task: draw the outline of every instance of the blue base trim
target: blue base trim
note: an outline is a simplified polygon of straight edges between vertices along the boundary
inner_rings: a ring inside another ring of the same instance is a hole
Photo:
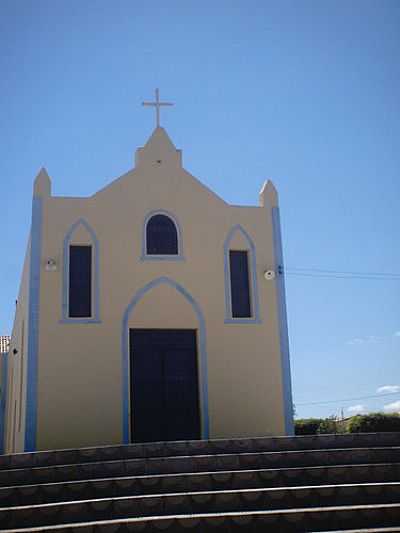
[[[209,439],[208,385],[207,353],[206,346],[206,327],[203,313],[199,305],[185,288],[173,280],[167,277],[160,277],[155,279],[136,292],[134,296],[124,312],[122,322],[121,342],[122,356],[122,411],[123,433],[123,443],[127,445],[130,441],[130,395],[129,384],[130,380],[129,371],[129,334],[128,323],[131,315],[139,301],[152,289],[162,284],[165,284],[175,289],[188,301],[195,311],[199,324],[199,381],[202,428],[202,439]]]
[[[232,319],[225,319],[224,322],[226,324],[262,324],[262,321],[258,319],[249,319],[241,318],[243,319],[237,318],[239,319],[230,318]]]
[[[225,304],[225,323],[261,323],[257,277],[256,248],[251,238],[241,225],[237,224],[229,231],[224,243],[224,252]],[[248,243],[249,249],[249,270],[251,289],[251,294],[250,294],[252,313],[253,316],[243,322],[239,321],[243,319],[234,319],[232,316],[231,291],[230,269],[229,258],[230,243],[237,231],[241,233]]]
[[[69,318],[71,319],[65,319],[59,320],[59,322],[57,323],[64,324],[69,324],[71,325],[76,324],[101,324],[102,322],[101,320],[91,319],[75,319]]]
[[[278,306],[279,328],[280,337],[281,357],[284,401],[285,419],[285,429],[287,435],[294,435],[293,408],[290,365],[289,345],[285,291],[284,270],[282,246],[279,208],[275,206],[272,210],[273,240],[274,244],[275,266],[275,270],[278,274],[276,279]]]
[[[42,221],[43,211],[42,198],[33,196],[30,252],[29,292],[28,311],[28,325],[27,366],[27,386],[26,409],[25,437],[24,450],[28,452],[36,451],[37,421],[37,403],[38,369],[39,329],[40,283],[41,265],[42,231]]]
[[[63,275],[62,298],[62,319],[58,322],[62,324],[73,323],[100,323],[100,298],[99,275],[99,243],[96,235],[93,229],[85,219],[80,218],[72,225],[65,236],[63,246]],[[68,316],[68,309],[69,305],[68,301],[69,281],[69,248],[74,233],[80,225],[83,226],[90,235],[94,250],[93,267],[93,307],[94,311],[92,319],[85,319],[81,322]]]

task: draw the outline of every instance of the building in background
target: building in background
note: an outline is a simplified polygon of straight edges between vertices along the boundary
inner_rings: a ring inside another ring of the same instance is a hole
[[[0,353],[8,353],[10,341],[10,338],[12,337],[5,335],[1,336],[0,337]]]
[[[291,390],[278,200],[274,185],[269,181],[261,188],[259,206],[247,207],[229,205],[182,168],[182,152],[174,147],[165,130],[158,125],[145,146],[137,150],[135,167],[89,198],[52,197],[50,176],[42,168],[34,183],[31,232],[24,266],[10,349],[16,351],[9,365],[6,437],[6,452],[11,452],[164,440],[285,435],[293,433]]]

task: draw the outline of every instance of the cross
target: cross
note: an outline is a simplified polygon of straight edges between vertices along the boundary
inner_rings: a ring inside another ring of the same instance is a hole
[[[156,109],[156,126],[159,127],[160,125],[160,107],[163,106],[172,106],[175,104],[166,102],[160,102],[159,97],[159,90],[158,87],[155,91],[156,97],[156,101],[154,102],[143,102],[142,105],[144,106],[148,106],[155,107]]]

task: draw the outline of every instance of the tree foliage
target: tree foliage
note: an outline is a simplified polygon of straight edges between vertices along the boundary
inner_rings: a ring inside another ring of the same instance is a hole
[[[295,435],[312,435],[317,434],[320,425],[323,420],[322,418],[310,418],[306,419],[301,419],[295,420]]]
[[[302,435],[330,434],[335,433],[363,433],[386,432],[400,432],[400,414],[395,414],[372,413],[367,415],[357,415],[345,420],[339,420],[333,416],[326,418],[317,418],[299,419],[295,420],[295,435]]]
[[[372,413],[367,415],[358,415],[351,418],[347,426],[348,432],[353,433],[384,432],[395,432],[400,431],[400,414],[394,414]]]

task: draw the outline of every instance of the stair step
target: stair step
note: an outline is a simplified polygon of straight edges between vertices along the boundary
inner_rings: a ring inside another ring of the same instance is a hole
[[[289,437],[272,437],[233,439],[218,439],[207,441],[202,440],[123,445],[24,453],[0,456],[0,470],[12,468],[49,466],[95,462],[101,462],[111,460],[129,460],[127,459],[188,455],[195,455],[252,453],[280,451],[297,451],[309,449],[326,449],[400,446],[400,433],[386,433],[317,435]]]
[[[370,464],[279,469],[245,470],[210,472],[119,477],[27,485],[0,487],[0,506],[5,507],[51,503],[66,501],[151,494],[163,494],[175,492],[215,491],[224,490],[237,490],[250,488],[284,487],[310,485],[388,482],[400,481],[400,463]]]
[[[62,524],[47,526],[18,528],[3,530],[3,533],[28,533],[40,531],[50,531],[83,533],[96,532],[106,533],[133,532],[150,533],[163,531],[167,533],[187,533],[190,529],[206,533],[210,532],[227,533],[241,531],[248,533],[266,532],[266,527],[273,527],[272,532],[287,533],[310,531],[337,531],[344,528],[364,528],[398,526],[400,522],[400,504],[390,504],[341,506],[254,511],[158,516],[109,520],[97,520],[72,524]]]
[[[37,484],[64,481],[82,480],[90,478],[108,478],[126,476],[174,473],[205,472],[216,471],[321,466],[391,462],[395,463],[400,462],[400,447],[379,447],[377,448],[354,448],[323,450],[308,450],[296,451],[206,455],[177,456],[98,462],[92,462],[84,464],[13,469],[0,471],[0,486]]]
[[[314,450],[286,452],[271,452],[234,454],[181,456],[111,461],[73,465],[53,466],[17,469],[0,471],[0,486],[17,485],[30,485],[40,483],[50,483],[60,481],[73,481],[91,478],[109,478],[113,477],[196,472],[207,472],[227,470],[247,470],[271,468],[282,468],[372,463],[393,462],[400,462],[400,447],[381,447],[379,448],[353,448],[326,450]]]
[[[400,482],[387,483],[331,485],[234,490],[128,496],[116,498],[107,498],[5,508],[0,509],[0,528],[23,527],[26,523],[37,526],[98,520],[186,514],[245,512],[260,510],[271,510],[295,508],[299,506],[306,508],[313,507],[350,506],[398,503],[400,499]]]
[[[366,528],[360,529],[343,529],[334,531],[334,532],[330,531],[330,533],[399,533],[400,531],[400,527],[384,527],[382,528],[377,528],[369,529],[371,528],[364,529]],[[315,531],[309,533],[327,533],[326,529],[325,531]]]

